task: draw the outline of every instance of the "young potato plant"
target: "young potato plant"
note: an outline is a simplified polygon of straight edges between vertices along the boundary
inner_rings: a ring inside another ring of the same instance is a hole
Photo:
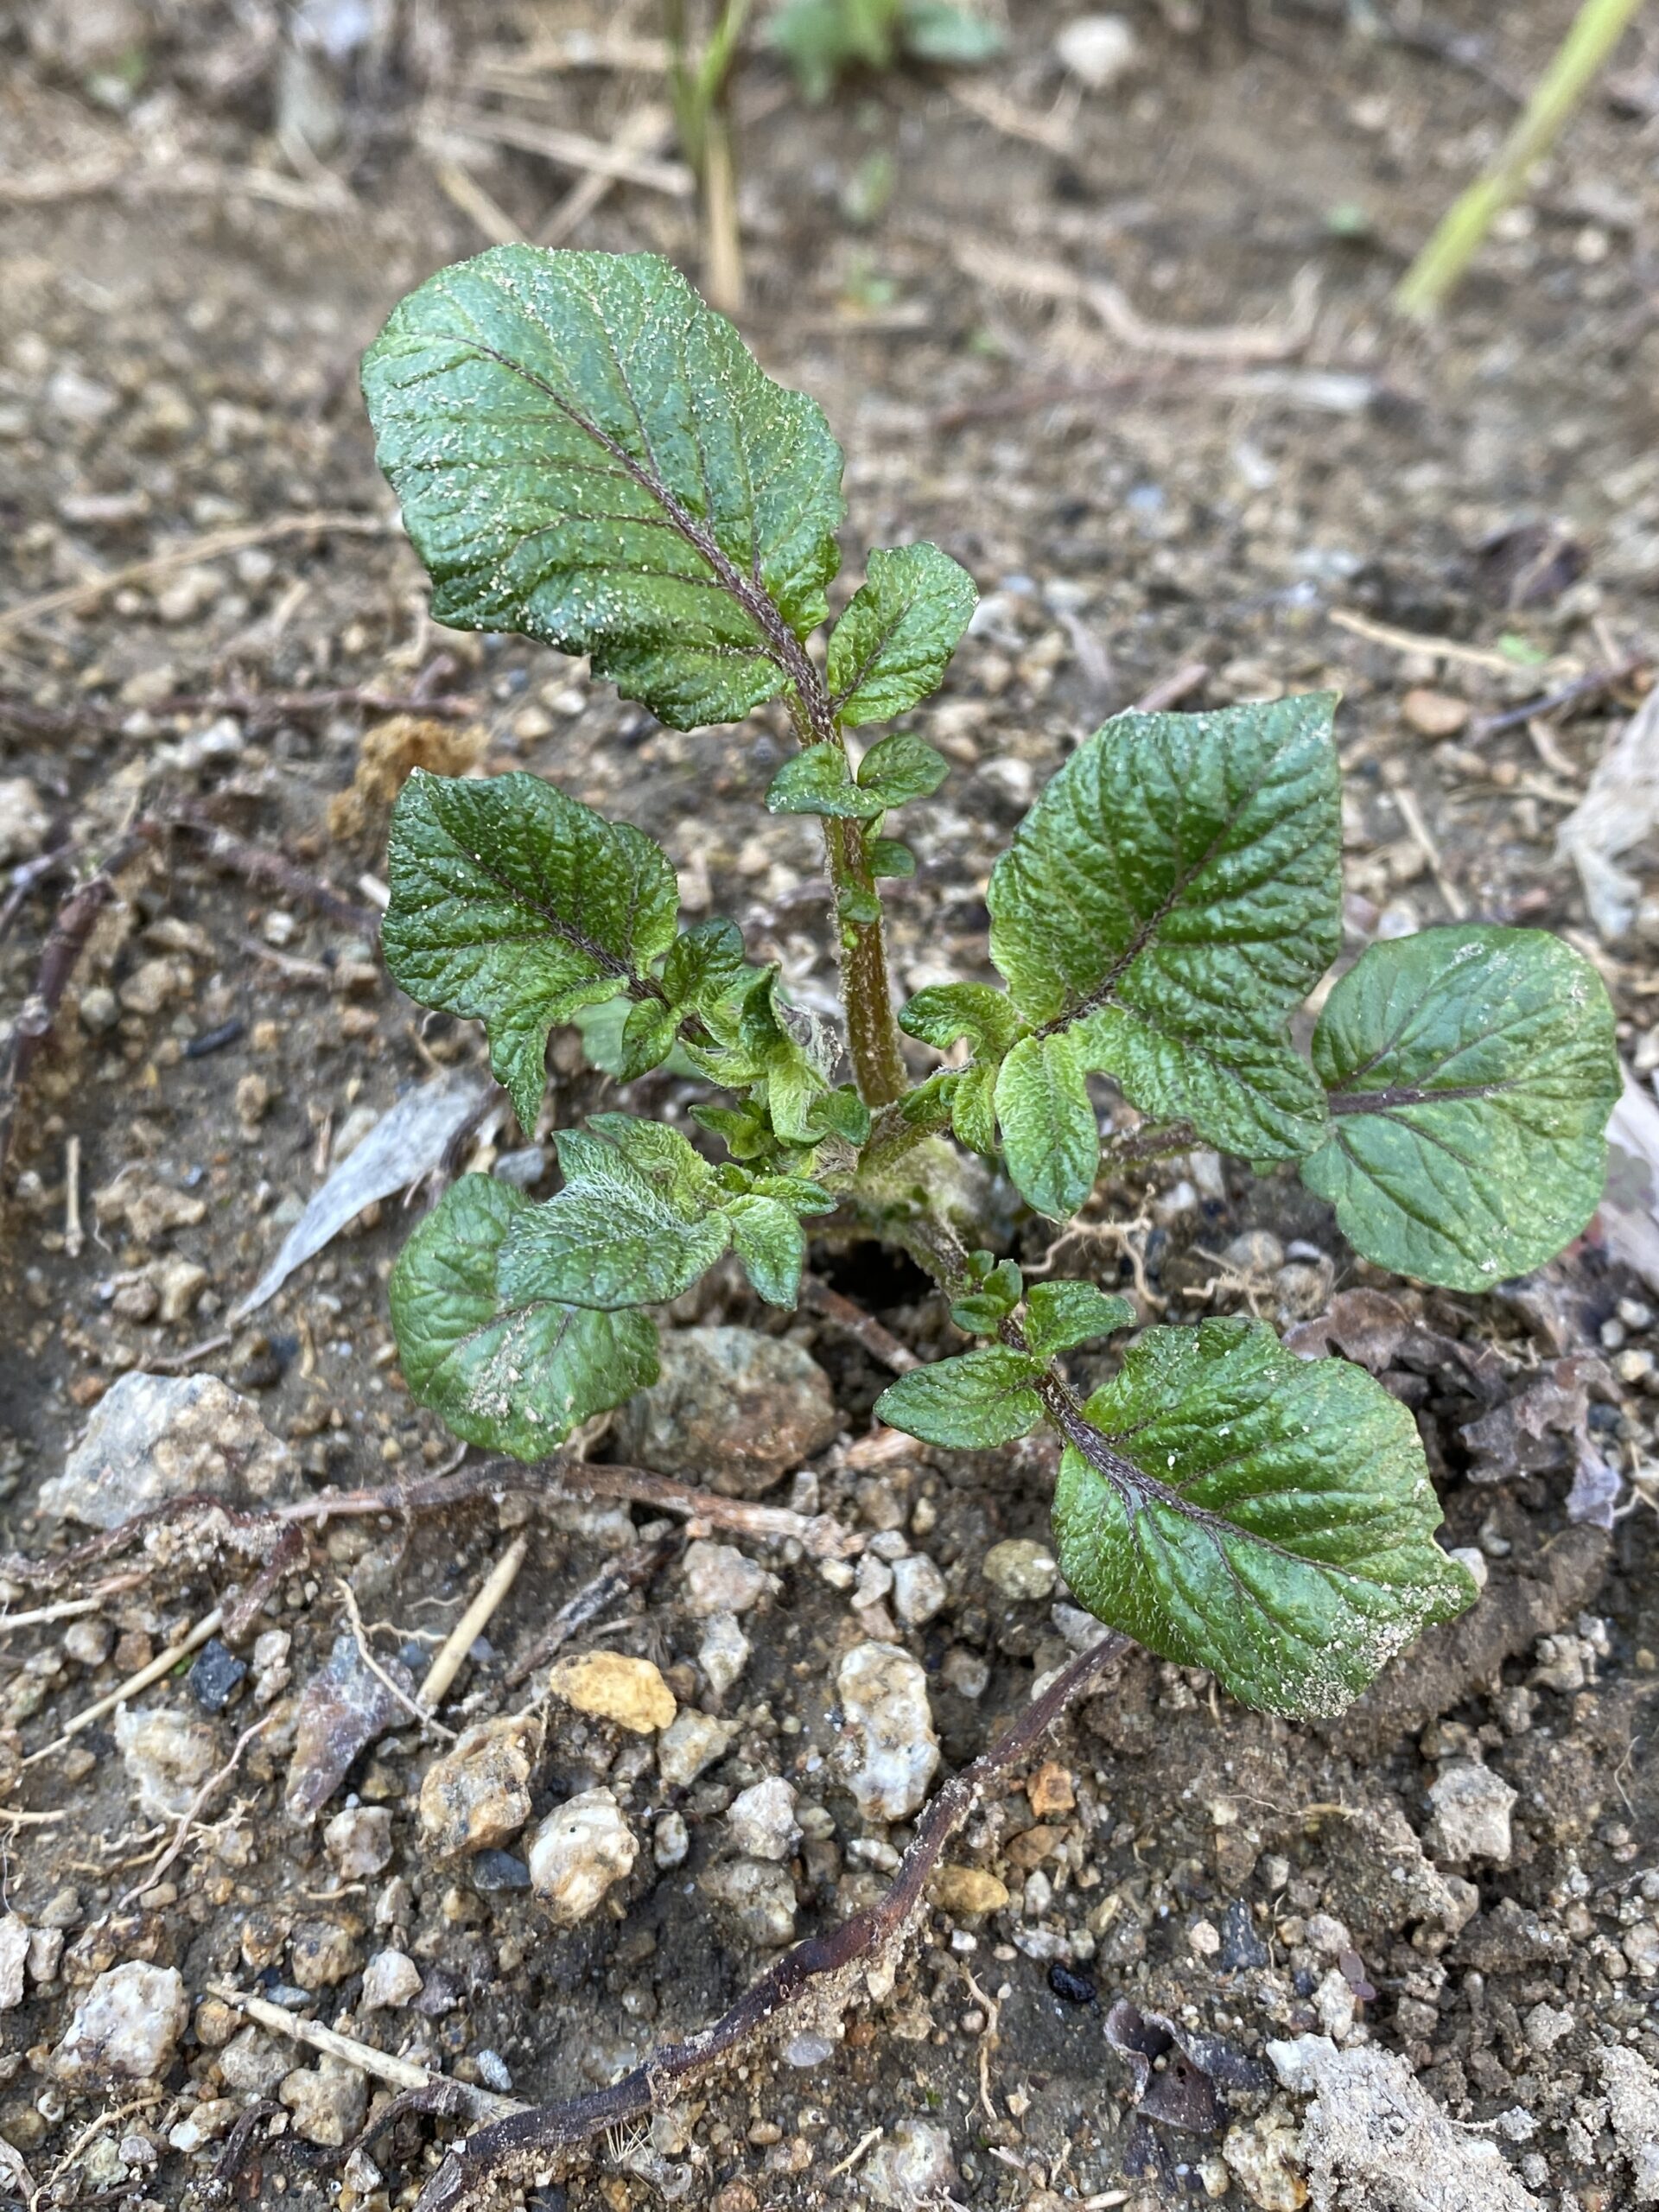
[[[729,1248],[762,1300],[795,1305],[810,1219],[838,1212],[923,1262],[979,1346],[906,1374],[878,1402],[883,1420],[934,1446],[998,1446],[1047,1422],[1063,1441],[1053,1522],[1065,1580],[1092,1612],[1170,1661],[1205,1667],[1249,1704],[1294,1715],[1335,1713],[1422,1629],[1471,1602],[1472,1580],[1436,1542],[1440,1511],[1411,1414],[1356,1364],[1292,1357],[1263,1323],[1227,1319],[1141,1331],[1112,1380],[1082,1402],[1067,1378],[1066,1353],[1135,1325],[1130,1303],[1083,1280],[1031,1281],[976,1230],[963,1148],[997,1165],[1033,1212],[1061,1224],[1089,1203],[1103,1165],[1089,1077],[1104,1072],[1145,1119],[1107,1157],[1145,1159],[1201,1145],[1297,1169],[1361,1254],[1405,1275],[1472,1293],[1541,1264],[1584,1227],[1602,1191],[1605,1125],[1619,1086],[1611,1008],[1596,972],[1564,944],[1535,931],[1462,924],[1370,946],[1329,991],[1305,1059],[1287,1025],[1339,953],[1339,779],[1330,694],[1189,715],[1120,714],[1078,747],[1031,809],[989,880],[990,957],[1001,978],[925,988],[893,1014],[879,886],[914,866],[888,818],[944,781],[947,762],[909,728],[849,739],[909,713],[936,689],[976,605],[970,577],[933,544],[875,550],[821,655],[809,649],[839,563],[842,456],[817,405],[776,385],[664,259],[504,246],[439,272],[402,302],[365,359],[363,384],[385,468],[447,625],[520,632],[577,655],[674,728],[729,723],[781,698],[800,741],[766,794],[770,810],[822,820],[846,1015],[845,1041],[795,1005],[725,919],[679,925],[675,873],[658,845],[530,775],[410,779],[393,819],[384,945],[391,974],[422,1004],[484,1023],[493,1066],[527,1131],[542,1113],[549,1031],[582,1016],[613,1073],[635,1078],[673,1056],[709,1086],[692,1116],[710,1142],[616,1111],[556,1136],[563,1187],[541,1204],[485,1175],[463,1176],[408,1242],[391,1284],[393,1320],[408,1385],[464,1440],[531,1460],[655,1376],[654,1306],[683,1293]],[[951,1061],[912,1080],[900,1032]]]
[[[997,26],[969,7],[954,4],[954,0],[784,0],[770,24],[771,42],[786,59],[805,98],[815,102],[827,99],[843,73],[857,67],[886,71],[902,59],[953,67],[982,64],[1001,52],[1004,41]]]

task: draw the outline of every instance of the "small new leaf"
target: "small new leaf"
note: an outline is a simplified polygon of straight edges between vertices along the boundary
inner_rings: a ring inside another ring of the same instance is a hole
[[[388,868],[391,899],[382,929],[382,947],[392,977],[421,1004],[486,1023],[493,1072],[511,1096],[523,1127],[533,1129],[545,1084],[545,1046],[550,1028],[634,985],[673,939],[678,890],[673,868],[655,842],[631,826],[612,823],[537,777],[520,772],[486,779],[453,779],[416,772],[404,785],[393,811]]]
[[[1046,1361],[1064,1351],[1135,1325],[1135,1306],[1127,1298],[1102,1292],[1096,1286],[1076,1281],[1052,1281],[1033,1284],[1027,1290],[1023,1332],[1032,1356]]]
[[[908,732],[898,732],[878,742],[861,760],[857,777],[859,786],[880,799],[884,807],[898,806],[912,798],[929,796],[938,788],[949,772],[949,764],[937,750]]]
[[[1053,1511],[1060,1563],[1069,1586],[1090,1611],[1168,1661],[1210,1669],[1244,1703],[1289,1715],[1319,1718],[1338,1713],[1427,1626],[1463,1611],[1476,1596],[1472,1578],[1433,1541],[1440,1513],[1411,1413],[1359,1367],[1334,1358],[1302,1362],[1283,1350],[1265,1324],[1224,1319],[1148,1332],[1126,1355],[1122,1372],[1068,1421]]]
[[[541,1297],[512,1298],[498,1287],[498,1260],[505,1236],[534,1206],[521,1192],[486,1175],[460,1178],[406,1243],[391,1276],[389,1298],[402,1371],[415,1399],[434,1408],[462,1440],[529,1461],[543,1458],[581,1422],[620,1403],[658,1378],[656,1329],[643,1313],[601,1312]]]
[[[766,802],[769,811],[868,822],[879,818],[890,802],[887,798],[858,785],[850,774],[847,759],[838,746],[826,742],[812,745],[787,759],[767,789]]]
[[[1309,1187],[1335,1204],[1343,1233],[1368,1258],[1402,1274],[1471,1293],[1541,1266],[1581,1230],[1599,1201],[1605,1177],[1605,1122],[1622,1088],[1611,1003],[1594,968],[1564,943],[1539,931],[1471,925],[1432,929],[1370,947],[1330,994],[1313,1040],[1315,1070],[1332,1094],[1329,1136],[1300,1169]]]
[[[1073,1039],[1078,1071],[1109,1071],[1135,1105],[1160,1119],[1187,1119],[1208,1141],[1255,1160],[1301,1157],[1321,1140],[1325,1109],[1317,1084],[1285,1040],[1285,1021],[1339,948],[1339,795],[1330,694],[1199,715],[1122,715],[1107,724],[1053,778],[993,872],[988,893],[992,956],[1027,1023]]]
[[[400,303],[364,359],[362,380],[381,467],[397,490],[410,537],[433,580],[433,614],[450,626],[519,632],[591,659],[594,669],[677,728],[735,720],[786,688],[791,645],[826,617],[825,586],[836,569],[842,457],[818,405],[766,378],[728,321],[709,309],[664,258],[505,245],[438,272]]]
[[[555,1136],[565,1185],[554,1198],[529,1210],[514,1222],[503,1244],[499,1276],[503,1293],[512,1299],[543,1298],[608,1310],[664,1301],[690,1287],[726,1249],[729,1236],[713,1172],[678,1133],[652,1124],[612,1115],[595,1117],[593,1133],[566,1129]]]
[[[973,1150],[990,1158],[996,1153],[995,1090],[1001,1062],[1019,1033],[1020,1022],[1007,993],[983,983],[931,986],[916,994],[899,1014],[899,1025],[908,1033],[943,1052],[965,1036],[975,1052],[975,1063],[952,1077],[951,1120],[957,1138]]]
[[[734,1248],[757,1294],[772,1305],[791,1311],[796,1306],[805,1253],[805,1236],[798,1215],[777,1198],[753,1194],[731,1198],[726,1209]]]
[[[1008,1052],[996,1077],[994,1096],[1009,1175],[1022,1196],[1037,1211],[1062,1221],[1078,1211],[1090,1194],[1098,1167],[1100,1143],[1097,1121],[1086,1089],[1084,1063],[1071,1033],[1062,1031],[1023,1039]]]
[[[840,720],[850,727],[887,719],[909,709],[935,690],[977,604],[977,591],[968,572],[935,545],[925,543],[873,551],[868,557],[866,581],[849,604],[829,641],[826,673],[828,685]]]
[[[1027,1355],[997,1344],[912,1370],[888,1387],[876,1402],[875,1414],[889,1425],[928,1443],[968,1448],[987,1448],[1010,1442],[1029,1433],[1042,1418],[1042,1405],[1032,1382],[1036,1365]]]

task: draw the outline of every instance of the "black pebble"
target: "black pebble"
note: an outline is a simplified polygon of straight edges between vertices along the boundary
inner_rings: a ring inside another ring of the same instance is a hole
[[[1052,1993],[1066,2002],[1080,2005],[1093,2005],[1096,2000],[1096,1987],[1091,1979],[1068,1967],[1057,1961],[1051,1964],[1048,1972],[1048,1983]]]
[[[220,1639],[214,1637],[205,1643],[188,1671],[188,1684],[198,1704],[206,1711],[215,1713],[222,1712],[249,1671],[246,1662],[236,1656]]]
[[[486,1849],[476,1853],[471,1861],[470,1874],[474,1889],[484,1894],[524,1891],[531,1885],[526,1863],[502,1849]]]

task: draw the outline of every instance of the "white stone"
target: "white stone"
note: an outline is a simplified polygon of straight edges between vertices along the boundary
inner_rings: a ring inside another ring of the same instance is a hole
[[[278,2094],[282,2101],[293,2112],[295,2130],[308,2140],[326,2148],[341,2148],[360,2132],[366,2109],[367,2085],[365,2077],[353,2067],[331,2056],[323,2056],[314,2068],[296,2069],[284,2077]]]
[[[793,1884],[785,1868],[769,1860],[741,1857],[712,1866],[699,1878],[698,1886],[705,1895],[731,1915],[742,1936],[760,1948],[776,1948],[794,1941],[797,1902]]]
[[[944,1607],[949,1595],[944,1580],[931,1559],[924,1554],[912,1554],[893,1562],[893,1602],[899,1621],[908,1627],[919,1627],[932,1618]]]
[[[0,778],[0,865],[31,859],[41,850],[50,826],[50,817],[35,785],[24,777]]]
[[[1053,44],[1060,63],[1091,92],[1107,90],[1134,67],[1138,58],[1138,43],[1132,25],[1121,15],[1098,14],[1075,17],[1061,29]]]
[[[690,1841],[688,1827],[683,1815],[677,1811],[669,1811],[658,1821],[653,1835],[652,1856],[654,1863],[660,1871],[667,1871],[682,1865],[689,1855]]]
[[[369,1961],[363,1975],[360,2005],[362,2012],[397,2009],[410,2004],[420,1993],[423,1980],[416,1963],[400,1950],[387,1948],[376,1953]]]
[[[1015,1602],[1041,1601],[1052,1595],[1058,1575],[1058,1562],[1046,1547],[1030,1539],[1007,1539],[990,1548],[982,1561],[982,1573],[1003,1596]]]
[[[9,1914],[0,1920],[0,2012],[16,2009],[22,2001],[24,1994],[24,1974],[30,1946],[31,1930],[16,1914]]]
[[[1512,1847],[1510,1814],[1518,1793],[1491,1769],[1471,1762],[1457,1761],[1446,1764],[1427,1793],[1433,1812],[1423,1840],[1432,1858],[1459,1863],[1478,1858],[1501,1866],[1509,1864]]]
[[[861,2171],[864,2185],[877,2203],[898,2212],[919,2212],[920,2207],[939,2203],[956,2186],[957,2174],[949,2132],[939,2124],[914,2119],[899,2120],[873,2152]]]
[[[558,1924],[574,1925],[587,1918],[598,1906],[609,1889],[631,1872],[639,1847],[610,1789],[598,1787],[575,1796],[550,1814],[538,1826],[530,1843],[527,1860],[533,1891]]]
[[[790,1855],[803,1833],[795,1814],[796,1792],[781,1777],[770,1777],[742,1790],[733,1802],[727,1815],[729,1839],[736,1851],[765,1860],[783,1860]]]
[[[175,1969],[132,1961],[100,1974],[77,2005],[68,2030],[52,2060],[59,2077],[104,2093],[112,2081],[150,2081],[164,2074],[190,2018],[183,1977]]]
[[[664,1785],[671,1789],[687,1788],[710,1765],[723,1756],[736,1734],[735,1726],[692,1709],[682,1712],[658,1741],[658,1770]]]
[[[107,1529],[156,1504],[188,1491],[204,1491],[240,1503],[265,1502],[287,1478],[294,1465],[288,1446],[270,1434],[254,1403],[213,1376],[162,1376],[135,1370],[121,1376],[99,1402],[66,1463],[63,1474],[42,1484],[39,1502],[43,1514]]]
[[[683,1567],[689,1607],[693,1613],[705,1618],[722,1611],[734,1615],[748,1611],[766,1595],[779,1588],[779,1580],[734,1546],[697,1539],[687,1547]]]
[[[741,1677],[751,1655],[753,1648],[733,1612],[718,1611],[709,1616],[698,1651],[698,1662],[711,1689],[718,1696],[723,1696]]]
[[[898,1645],[868,1641],[845,1654],[837,1669],[836,1687],[855,1759],[849,1783],[861,1815],[868,1820],[890,1821],[906,1819],[920,1807],[939,1764],[939,1750],[928,1700],[925,1674],[920,1665]]]
[[[359,1806],[342,1811],[329,1821],[323,1831],[324,1846],[341,1877],[349,1879],[363,1878],[382,1872],[391,1858],[391,1815],[386,1808]]]
[[[219,1738],[211,1726],[172,1707],[141,1710],[126,1704],[118,1710],[112,1731],[129,1776],[137,1789],[140,1811],[149,1819],[178,1819],[190,1810],[200,1787],[220,1764]]]
[[[1540,2056],[1547,2055],[1556,2044],[1572,2033],[1576,2024],[1574,2015],[1568,2011],[1540,2001],[1530,2009],[1523,2021],[1523,2038],[1529,2048]]]

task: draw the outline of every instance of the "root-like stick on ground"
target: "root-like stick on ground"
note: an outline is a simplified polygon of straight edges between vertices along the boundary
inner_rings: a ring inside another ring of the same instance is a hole
[[[416,1694],[422,1707],[434,1711],[449,1689],[472,1648],[509,1593],[528,1554],[529,1538],[522,1534],[512,1541],[435,1656]]]
[[[497,2119],[526,2113],[522,2101],[448,2077],[435,2076],[413,2063],[373,2049],[315,2021],[295,2017],[276,2005],[226,1983],[210,1981],[205,1985],[207,1992],[246,2014],[260,2026],[339,2059],[372,2077],[403,2090],[428,2091],[442,2084],[455,2092],[456,2099],[480,2114]]]
[[[917,1357],[872,1315],[817,1277],[807,1273],[801,1281],[801,1304],[853,1338],[876,1362],[897,1375],[906,1372],[920,1364]]]
[[[599,1618],[630,1590],[645,1586],[679,1548],[683,1537],[678,1530],[634,1545],[607,1562],[603,1569],[563,1605],[540,1636],[509,1668],[505,1679],[508,1688],[521,1684],[536,1669],[555,1656],[571,1636]]]
[[[56,1738],[28,1755],[21,1764],[29,1767],[63,1749],[73,1738],[160,1679],[219,1631],[223,1623],[222,1609],[216,1607],[196,1623],[185,1635],[105,1696],[73,1715]]]
[[[924,1904],[926,1885],[948,1842],[988,1790],[1022,1763],[1047,1732],[1129,1647],[1129,1639],[1112,1630],[1058,1672],[998,1739],[939,1790],[925,1811],[891,1887],[880,1899],[826,1934],[799,1943],[760,1976],[722,2018],[700,2034],[663,2049],[611,2087],[560,2105],[537,2107],[481,2128],[451,2152],[417,2201],[416,2212],[467,2212],[502,2181],[524,2177],[557,2149],[576,2144],[676,2099],[693,2079],[779,2029],[808,2008],[836,2012],[871,1986],[890,1987],[893,1966]]]

